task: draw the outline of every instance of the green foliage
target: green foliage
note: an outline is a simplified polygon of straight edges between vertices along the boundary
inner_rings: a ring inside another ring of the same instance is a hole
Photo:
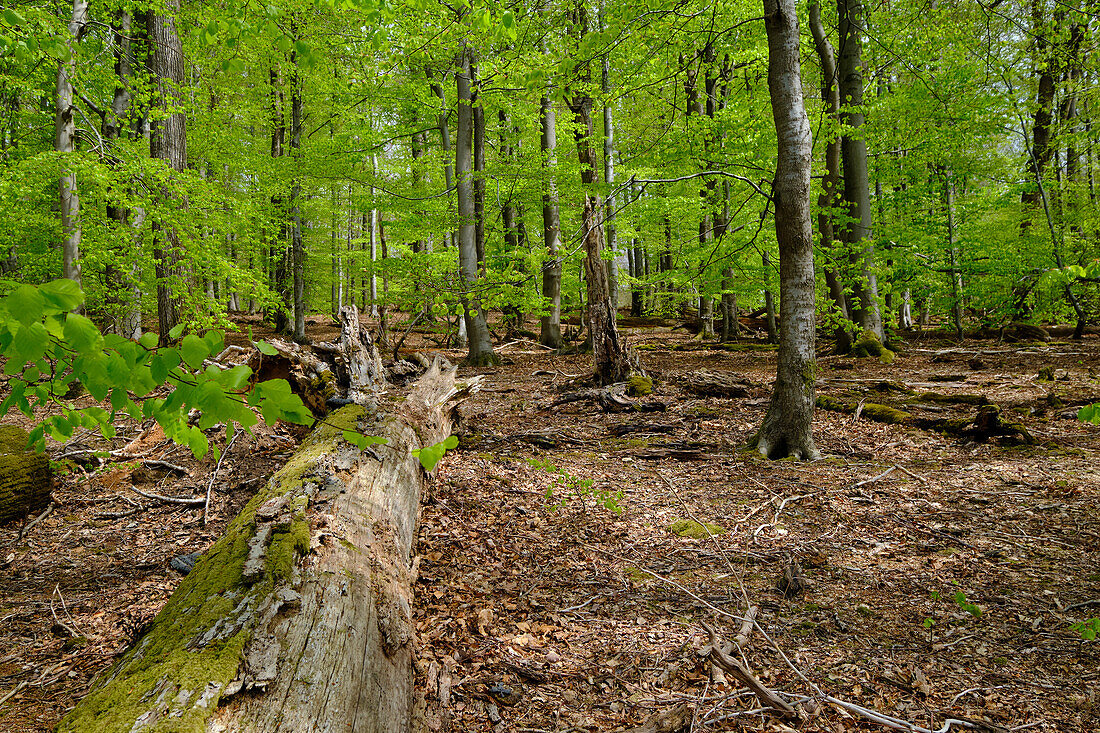
[[[953,600],[959,608],[975,617],[980,617],[982,613],[981,608],[968,600],[964,592],[958,589],[952,596]]]
[[[536,458],[527,458],[528,465],[551,474],[553,478],[546,491],[546,501],[551,501],[556,493],[563,494],[558,502],[549,504],[551,509],[563,508],[571,497],[582,500],[592,498],[598,506],[620,515],[623,510],[621,503],[623,496],[622,490],[613,491],[594,488],[594,480],[581,478],[570,473],[564,469],[554,465],[549,461]]]
[[[457,436],[450,435],[442,442],[411,451],[414,456],[418,457],[421,464],[425,471],[430,472],[434,469],[447,451],[458,447],[459,441]]]
[[[1072,624],[1071,628],[1080,635],[1083,640],[1088,641],[1094,641],[1100,633],[1100,618],[1091,618],[1084,621]]]
[[[258,422],[252,408],[257,409],[269,425],[279,420],[308,425],[314,419],[285,380],[270,380],[252,385],[252,369],[244,365],[227,369],[205,361],[208,356],[223,349],[223,334],[211,330],[201,337],[190,333],[177,346],[157,347],[155,334],[146,334],[138,343],[112,334],[103,335],[89,318],[71,311],[83,303],[83,293],[71,280],[57,280],[37,287],[23,284],[0,301],[0,353],[5,358],[4,371],[9,377],[10,392],[0,405],[0,416],[15,408],[32,417],[36,408],[59,404],[63,412],[45,420],[30,432],[30,442],[41,452],[47,436],[59,442],[69,440],[77,429],[99,430],[106,438],[114,435],[114,420],[120,412],[137,419],[153,418],[171,440],[186,446],[200,459],[210,450],[205,431],[220,423],[249,429]],[[75,409],[67,397],[79,384],[98,402],[109,402],[110,410],[97,405]],[[200,411],[194,425],[188,417],[191,410]]]

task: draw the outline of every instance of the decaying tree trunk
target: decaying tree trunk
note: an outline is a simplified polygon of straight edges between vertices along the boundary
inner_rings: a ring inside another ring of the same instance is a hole
[[[404,402],[385,415],[378,412],[373,399],[341,408],[319,425],[290,460],[230,524],[225,535],[196,564],[145,633],[59,726],[60,731],[395,731],[410,730],[413,714],[412,585],[418,572],[412,549],[424,473],[412,450],[441,441],[451,432],[450,407],[477,385],[456,386],[454,370],[442,372],[436,364]],[[344,439],[345,430],[386,438],[386,445],[362,451]]]
[[[1,426],[0,431],[0,523],[22,518],[29,512],[35,512],[47,506],[50,500],[51,478],[48,458],[43,454],[26,451],[28,436],[26,432],[16,426]]]

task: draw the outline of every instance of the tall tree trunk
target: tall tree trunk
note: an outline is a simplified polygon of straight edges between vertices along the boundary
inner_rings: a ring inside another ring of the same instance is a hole
[[[954,184],[951,172],[945,169],[942,173],[944,181],[944,204],[946,213],[947,235],[948,239],[947,244],[948,248],[952,296],[952,306],[951,313],[953,326],[959,339],[963,339],[962,308],[962,277],[959,268],[959,254],[956,241],[954,211],[955,206],[954,197]]]
[[[107,217],[115,222],[117,245],[113,247],[113,259],[104,266],[106,318],[103,331],[127,338],[137,339],[141,334],[141,321],[139,275],[136,254],[140,226],[144,223],[144,210],[136,209],[132,212],[114,202],[109,202],[106,207]],[[132,60],[133,47],[132,34],[145,32],[144,24],[139,28],[132,27],[132,17],[128,12],[118,11],[112,27],[115,67],[115,86],[109,111],[104,117],[103,136],[108,144],[120,139],[128,127],[126,120],[131,104],[130,88],[134,71]],[[140,136],[140,130],[131,134],[135,137]]]
[[[841,152],[841,142],[838,136],[830,134],[825,150],[825,170],[822,179],[822,190],[818,198],[818,224],[821,249],[825,256],[824,277],[839,320],[834,337],[837,353],[846,354],[851,350],[853,340],[847,324],[851,319],[849,304],[843,285],[835,267],[828,260],[835,251],[834,210],[839,208],[838,184],[840,180]],[[823,77],[821,95],[829,116],[836,121],[840,119],[840,102],[835,55],[821,20],[820,5],[814,0],[809,4],[809,22]]]
[[[1056,91],[1056,73],[1057,65],[1053,52],[1050,36],[1057,33],[1057,29],[1050,27],[1044,16],[1044,3],[1040,0],[1031,0],[1032,24],[1032,41],[1036,67],[1037,81],[1036,101],[1033,114],[1031,147],[1028,163],[1031,181],[1020,197],[1024,208],[1023,228],[1028,228],[1035,213],[1042,203],[1042,196],[1039,188],[1054,151],[1051,141],[1054,102]]]
[[[481,282],[476,242],[476,225],[473,172],[473,139],[474,117],[470,52],[466,47],[458,54],[456,76],[457,115],[458,119],[455,172],[457,181],[459,228],[459,260],[462,277],[462,302],[468,342],[467,363],[480,366],[497,363],[499,359],[493,349],[484,311],[481,304]]]
[[[79,286],[81,282],[80,248],[82,229],[80,218],[80,205],[75,171],[70,167],[71,163],[68,159],[75,151],[75,108],[73,102],[74,93],[72,81],[76,69],[77,47],[87,27],[88,15],[88,0],[73,0],[71,20],[68,25],[69,37],[66,41],[69,59],[59,62],[56,81],[55,113],[55,151],[61,154],[63,168],[59,180],[60,214],[63,239],[62,248],[62,276],[73,281]]]
[[[540,343],[554,349],[560,348],[562,344],[560,319],[561,311],[561,292],[562,264],[559,257],[560,223],[557,188],[555,180],[556,154],[556,112],[549,94],[549,81],[541,100],[541,133],[540,146],[548,177],[542,198],[543,230],[546,258],[542,267],[542,277],[541,290],[548,313],[541,318]]]
[[[799,30],[795,0],[764,0],[764,16],[769,48],[768,82],[778,143],[778,155],[774,188],[775,225],[780,254],[780,284],[781,320],[776,383],[770,405],[761,427],[752,440],[757,451],[771,458],[791,456],[801,459],[817,458],[819,454],[814,444],[811,425],[815,400],[815,328],[813,235],[811,222],[810,181],[812,150],[811,132],[803,101],[799,55]]]
[[[295,173],[290,196],[290,207],[292,231],[291,254],[293,290],[294,339],[300,342],[305,341],[305,254],[303,244],[301,205],[301,182],[302,90],[302,84],[298,69],[297,53],[292,50],[291,59],[293,70],[291,101],[291,124],[289,145],[294,162]]]
[[[153,122],[150,143],[151,157],[163,160],[171,170],[182,172],[187,166],[186,117],[182,110],[182,89],[184,81],[184,69],[182,45],[175,21],[180,9],[179,0],[165,0],[165,15],[153,12],[148,13],[148,36],[151,47],[150,62],[162,118]],[[181,249],[178,232],[155,221],[153,227],[154,244],[153,253],[157,283],[157,302],[159,337],[161,344],[167,344],[169,333],[179,322],[179,299],[173,292],[173,286],[178,285],[181,278]],[[162,196],[167,197],[168,191],[162,191]]]
[[[483,277],[486,273],[485,248],[485,201],[486,183],[484,175],[486,162],[485,153],[485,131],[484,108],[481,104],[476,65],[471,57],[470,71],[471,91],[471,106],[473,118],[473,180],[475,243],[479,271]]]
[[[852,286],[853,298],[858,304],[853,310],[853,316],[862,329],[871,333],[881,341],[884,337],[881,314],[878,300],[877,277],[874,271],[875,252],[874,248],[866,142],[864,138],[862,36],[865,32],[864,21],[864,9],[861,0],[838,0],[840,36],[840,55],[838,67],[838,80],[841,104],[841,119],[849,131],[842,139],[841,147],[844,175],[844,200],[848,209],[849,221],[842,231],[842,238],[860,267],[861,273]]]
[[[617,230],[615,224],[615,197],[613,192],[615,180],[614,156],[616,155],[612,106],[610,99],[610,78],[609,55],[605,55],[602,62],[601,87],[604,97],[602,113],[603,131],[603,160],[604,176],[609,192],[604,202],[605,208],[604,218],[605,244],[611,256],[607,261],[608,283],[614,308],[613,316],[617,316],[619,286]]]
[[[619,338],[606,265],[603,259],[603,242],[602,229],[599,219],[603,210],[596,187],[599,182],[599,166],[593,147],[592,98],[584,91],[574,91],[569,102],[575,123],[574,133],[584,194],[582,221],[584,233],[585,258],[584,262],[588,307],[588,323],[593,346],[595,379],[598,384],[609,384],[626,379],[633,370],[626,346]],[[582,38],[588,28],[587,11],[582,3],[575,5],[576,25]],[[585,88],[590,71],[586,65],[580,76],[580,87]]]

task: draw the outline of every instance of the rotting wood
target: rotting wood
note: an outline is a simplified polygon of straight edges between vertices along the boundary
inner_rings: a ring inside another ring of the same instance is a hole
[[[626,382],[619,382],[603,387],[564,393],[555,398],[542,409],[547,409],[574,402],[587,401],[592,401],[598,404],[603,411],[612,413],[633,411],[638,412],[655,412],[664,411],[668,408],[663,402],[651,399],[633,399],[627,394],[631,386]]]
[[[699,369],[679,375],[676,380],[688,391],[701,396],[707,396],[733,398],[747,397],[750,393],[750,389],[754,386],[752,382],[745,378],[729,372],[721,372],[705,369]]]
[[[424,472],[411,450],[440,442],[450,431],[452,407],[478,385],[456,385],[454,371],[442,372],[436,366],[418,383],[405,402],[384,415],[359,404],[336,411],[307,438],[298,451],[231,523],[224,537],[198,561],[143,636],[60,724],[59,731],[174,731],[247,730],[312,731],[329,729],[405,731],[413,726],[412,590],[416,567],[411,551]],[[377,454],[361,451],[342,437],[349,430],[384,437],[388,442]]]

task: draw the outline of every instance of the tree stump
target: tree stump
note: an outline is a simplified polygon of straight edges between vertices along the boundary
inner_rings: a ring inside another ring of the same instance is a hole
[[[20,428],[13,426],[0,426],[0,523],[22,518],[47,506],[50,500],[51,476],[48,458],[44,455],[27,450],[28,434]]]
[[[451,407],[477,384],[455,387],[455,371],[440,372],[437,364],[418,383],[406,401],[384,416],[363,405],[348,405],[330,415],[227,528],[226,534],[199,560],[142,637],[62,722],[57,730],[105,733],[139,731],[407,731],[413,720],[412,584],[417,572],[412,550],[424,473],[412,450],[442,441],[451,432]],[[348,429],[385,438],[387,444],[361,451],[344,438]]]

